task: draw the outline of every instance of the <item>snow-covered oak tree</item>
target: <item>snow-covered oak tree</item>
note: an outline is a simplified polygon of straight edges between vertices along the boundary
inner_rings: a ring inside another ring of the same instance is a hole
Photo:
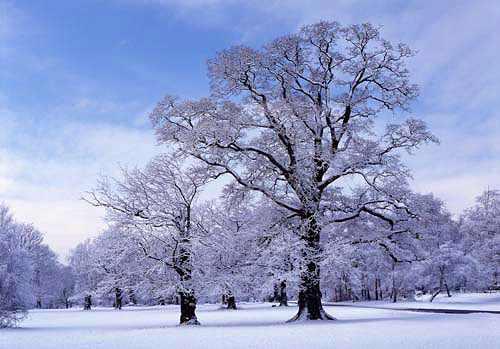
[[[193,249],[197,242],[195,218],[196,202],[204,184],[209,180],[207,173],[199,171],[197,168],[186,163],[182,164],[176,159],[165,154],[156,158],[149,163],[145,170],[136,169],[131,171],[124,170],[124,179],[111,181],[103,179],[95,191],[90,193],[88,200],[92,205],[105,207],[107,211],[107,217],[108,222],[118,225],[141,250],[147,258],[154,260],[163,273],[174,273],[178,276],[177,291],[181,299],[181,310],[180,323],[188,325],[193,324],[199,324],[195,313],[196,305],[195,289],[193,279]]]
[[[405,61],[415,53],[403,44],[393,45],[381,37],[378,29],[370,24],[342,26],[336,22],[321,22],[301,28],[300,33],[282,36],[259,49],[242,46],[236,46],[218,53],[208,64],[212,97],[198,100],[181,100],[167,95],[151,113],[158,141],[204,163],[216,176],[229,175],[235,180],[231,187],[257,192],[299,219],[301,247],[299,310],[294,319],[332,319],[322,308],[320,287],[321,231],[326,212],[335,208],[338,201],[356,194],[345,190],[349,178],[383,191],[389,179],[407,177],[407,171],[399,160],[398,152],[402,149],[409,151],[424,143],[435,140],[421,120],[409,119],[399,124],[387,124],[384,131],[376,132],[374,123],[377,116],[385,111],[406,111],[417,94],[417,87],[410,83]],[[359,212],[374,213],[372,206],[381,203],[361,196],[348,212],[337,212],[335,219],[340,222],[359,216]]]

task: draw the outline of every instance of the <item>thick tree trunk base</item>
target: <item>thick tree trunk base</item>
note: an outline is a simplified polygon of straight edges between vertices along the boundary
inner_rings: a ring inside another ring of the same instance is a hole
[[[180,323],[178,326],[186,326],[197,325],[201,325],[201,323],[196,319],[198,318],[192,318],[188,320]]]
[[[115,290],[115,300],[114,305],[115,309],[120,310],[122,309],[122,294],[121,289],[117,288]]]
[[[228,296],[227,299],[227,309],[234,310],[238,309],[237,308],[236,305],[235,297],[233,296]]]
[[[180,320],[180,326],[191,325],[200,325],[200,323],[197,319],[197,317],[195,313],[196,309],[196,299],[194,295],[194,291],[192,290],[183,293],[182,291],[180,294],[181,301],[180,308],[181,313]]]
[[[321,298],[318,287],[316,297],[312,297],[311,294],[308,298],[304,293],[299,293],[299,298],[298,302],[299,308],[298,313],[293,317],[286,322],[317,320],[336,320],[333,316],[329,315],[322,307]]]
[[[311,313],[308,309],[299,309],[299,311],[295,316],[288,320],[287,319],[287,323],[295,322],[300,321],[321,320],[335,320],[337,319],[327,313],[321,308],[320,312],[315,312]]]

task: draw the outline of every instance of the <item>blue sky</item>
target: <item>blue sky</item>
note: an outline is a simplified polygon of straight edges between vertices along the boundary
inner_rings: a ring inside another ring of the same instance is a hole
[[[157,147],[146,115],[164,94],[174,94],[186,97],[199,97],[207,94],[206,61],[218,51],[235,44],[259,46],[279,35],[295,31],[302,25],[324,19],[350,23],[369,22],[382,25],[382,35],[393,42],[403,41],[420,52],[411,62],[412,79],[421,86],[421,96],[413,106],[413,114],[424,119],[441,141],[441,145],[426,147],[407,160],[414,173],[413,189],[422,192],[432,192],[445,200],[453,214],[473,204],[475,196],[485,189],[500,187],[500,7],[496,1],[391,1],[321,0],[308,2],[292,0],[241,1],[223,0],[126,0],[20,1],[0,0],[0,200],[10,205],[19,220],[33,222],[45,233],[47,242],[58,252],[64,254],[84,238],[95,236],[103,227],[102,212],[78,200],[84,191],[93,187],[99,174],[117,175],[120,166],[142,165],[161,150]]]

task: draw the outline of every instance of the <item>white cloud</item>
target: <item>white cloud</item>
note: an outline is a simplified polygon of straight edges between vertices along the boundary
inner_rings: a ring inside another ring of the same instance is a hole
[[[423,192],[432,192],[446,200],[450,209],[455,213],[472,204],[475,196],[488,187],[499,187],[500,161],[500,125],[499,121],[500,70],[494,68],[500,55],[500,49],[496,43],[500,34],[500,6],[493,0],[473,3],[466,1],[441,2],[405,1],[381,1],[321,0],[305,2],[298,0],[263,0],[244,3],[234,0],[128,0],[137,3],[172,8],[177,18],[197,26],[206,26],[236,34],[241,42],[264,43],[278,34],[296,30],[302,25],[324,19],[350,23],[368,21],[383,25],[382,35],[393,41],[404,41],[420,52],[412,62],[412,77],[423,87],[419,105],[424,105],[425,112],[422,116],[441,140],[441,145],[426,147],[408,160],[415,176],[414,189]],[[102,211],[78,200],[84,191],[94,186],[99,173],[114,176],[120,173],[118,163],[141,166],[158,152],[152,131],[146,128],[148,108],[136,115],[128,115],[131,125],[121,126],[105,121],[109,115],[122,115],[128,106],[98,98],[99,94],[77,76],[73,78],[79,94],[73,99],[70,107],[65,105],[57,109],[57,117],[21,117],[5,107],[4,98],[0,97],[0,199],[11,205],[18,219],[32,222],[45,232],[47,241],[56,251],[64,253],[78,242],[97,233],[103,226]],[[9,50],[9,38],[15,35],[18,14],[11,2],[0,2],[0,56]],[[32,70],[56,65],[48,58],[18,57],[29,61]],[[94,120],[76,122],[64,117],[73,113],[88,113]],[[169,79],[146,69],[129,66],[142,76],[148,75],[152,79]],[[0,74],[11,74],[0,67]]]
[[[62,260],[66,258],[70,249],[74,247],[85,239],[97,236],[99,232],[103,230],[105,226],[103,218],[105,213],[102,209],[90,207],[87,203],[73,199],[65,200],[61,198],[50,200],[39,200],[29,197],[30,198],[9,200],[4,201],[9,205],[17,219],[27,222],[33,222],[36,227],[44,233],[44,240],[53,250],[57,252]]]
[[[0,131],[0,199],[11,206],[18,220],[32,222],[45,233],[46,240],[55,251],[65,254],[80,241],[99,232],[104,226],[102,218],[103,212],[80,200],[85,191],[92,189],[101,173],[111,176],[120,176],[120,165],[141,166],[162,150],[156,146],[152,130],[121,126],[100,122],[84,122],[64,121],[60,124],[54,125],[50,122],[39,124],[38,128],[27,132],[24,126],[15,123],[15,113],[2,113],[0,117],[1,124],[10,124],[9,135]],[[14,148],[13,143],[19,143]]]

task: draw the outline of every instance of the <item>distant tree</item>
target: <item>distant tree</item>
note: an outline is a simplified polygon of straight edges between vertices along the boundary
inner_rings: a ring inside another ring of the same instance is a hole
[[[127,229],[121,229],[117,226],[110,226],[107,230],[103,231],[93,242],[95,246],[94,261],[101,276],[97,292],[102,296],[113,294],[113,304],[116,309],[121,309],[124,304],[124,300],[129,296],[130,304],[137,301],[134,297],[136,291],[148,268],[151,264],[147,259],[134,241],[128,238]]]
[[[461,218],[461,230],[465,236],[466,242],[465,251],[478,262],[481,267],[481,272],[478,279],[476,276],[476,284],[477,288],[490,287],[500,288],[500,190],[487,190],[476,199],[476,205],[466,210]],[[468,274],[472,282],[474,275]]]
[[[40,244],[30,252],[33,266],[33,287],[36,299],[35,308],[44,308],[56,307],[58,289],[61,285],[59,279],[61,276],[60,270],[62,267],[58,261],[55,253],[45,244]]]
[[[206,293],[211,294],[217,291],[221,296],[228,309],[237,309],[236,302],[237,298],[247,298],[255,296],[256,285],[253,277],[250,277],[253,268],[258,268],[254,263],[256,256],[253,246],[255,222],[252,214],[253,208],[247,200],[234,201],[226,200],[219,204],[210,203],[201,207],[202,216],[200,228],[203,233],[203,243],[198,253],[197,263],[203,279],[202,285]]]
[[[70,308],[72,305],[71,298],[73,297],[75,289],[75,278],[73,269],[69,266],[63,265],[59,265],[56,293],[55,296],[58,302],[62,304],[66,308]]]
[[[69,259],[70,265],[74,272],[75,284],[75,289],[73,299],[84,306],[84,310],[90,310],[92,305],[91,299],[92,295],[96,295],[99,283],[101,281],[102,277],[96,265],[94,257],[95,255],[95,247],[90,239],[89,239],[77,245],[76,248],[71,251]]]
[[[16,325],[19,321],[23,319],[27,310],[33,302],[33,293],[31,281],[32,271],[32,267],[28,252],[20,247],[18,243],[18,236],[22,227],[15,222],[7,206],[0,204],[0,327],[8,327]]]

